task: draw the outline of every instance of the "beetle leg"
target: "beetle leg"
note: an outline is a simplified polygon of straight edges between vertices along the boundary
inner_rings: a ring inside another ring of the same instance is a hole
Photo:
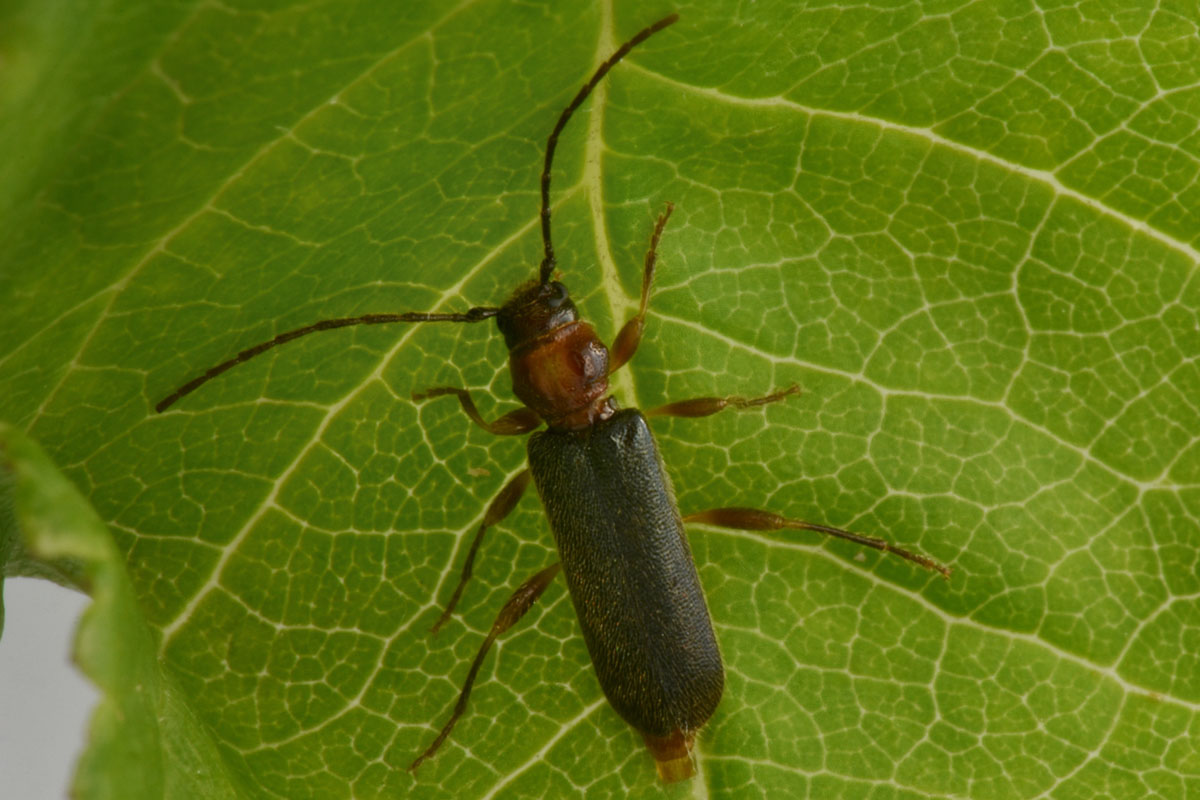
[[[484,534],[487,529],[503,520],[514,508],[529,485],[531,472],[526,468],[516,475],[501,491],[489,506],[471,545],[462,569],[461,577],[450,599],[441,615],[431,628],[431,633],[436,633],[450,618],[472,573],[473,563]]]
[[[501,610],[479,650],[472,664],[462,690],[450,718],[429,747],[413,761],[409,769],[414,772],[423,761],[433,756],[447,738],[466,707],[475,679],[485,656],[496,639],[524,616],[560,571],[561,565],[557,562],[539,572],[522,584],[513,594]]]
[[[508,412],[492,422],[488,422],[482,418],[467,390],[454,387],[435,387],[424,391],[414,393],[412,397],[415,403],[441,396],[450,395],[456,396],[464,412],[478,425],[494,435],[517,435],[526,433],[538,427],[541,420],[532,409],[524,407]]]
[[[894,554],[928,569],[939,572],[943,577],[949,579],[951,569],[925,556],[900,548],[880,538],[868,536],[809,522],[783,517],[774,513],[750,508],[729,507],[713,509],[682,516],[683,522],[695,522],[731,529],[755,531],[775,531],[785,529],[810,530],[843,539],[878,550]]]
[[[730,406],[740,409],[750,408],[780,401],[791,395],[799,394],[800,390],[797,384],[793,384],[787,388],[763,397],[753,398],[746,398],[738,396],[693,398],[693,399],[666,404],[643,412],[647,417],[656,416],[669,416],[691,418],[705,417],[716,413]]]
[[[611,349],[609,375],[614,372],[630,360],[636,351],[642,337],[649,299],[649,295],[656,263],[656,252],[662,232],[674,208],[673,204],[668,201],[665,212],[658,217],[645,260],[639,312],[625,324],[617,336]]]

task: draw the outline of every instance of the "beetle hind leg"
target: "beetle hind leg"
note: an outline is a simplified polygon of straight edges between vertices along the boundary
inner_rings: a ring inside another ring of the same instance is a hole
[[[550,584],[562,567],[558,562],[540,571],[521,585],[504,605],[476,655],[451,716],[429,747],[416,758],[408,768],[413,772],[426,760],[432,757],[448,737],[465,709],[474,683],[485,656],[497,638],[522,618]]]
[[[901,548],[883,539],[796,519],[787,518],[771,512],[748,508],[728,507],[715,509],[684,515],[683,522],[694,522],[732,529],[754,531],[776,531],[785,529],[808,530],[847,540],[874,549],[894,554],[925,568],[939,573],[948,580],[952,570],[924,555]]]

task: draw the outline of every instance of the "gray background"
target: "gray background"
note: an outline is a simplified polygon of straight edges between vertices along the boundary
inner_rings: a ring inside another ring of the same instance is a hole
[[[98,694],[71,661],[71,649],[78,618],[90,601],[87,596],[41,579],[16,578],[3,581],[5,620],[0,640],[0,782],[4,797],[14,800],[59,800],[66,798],[76,761],[85,741],[85,728]]]

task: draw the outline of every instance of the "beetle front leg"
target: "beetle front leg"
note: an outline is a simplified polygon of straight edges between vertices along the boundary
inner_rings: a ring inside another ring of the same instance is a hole
[[[531,472],[526,468],[516,475],[501,491],[489,506],[470,547],[458,582],[449,601],[441,615],[431,628],[431,633],[436,634],[451,616],[472,573],[474,560],[486,529],[501,522],[515,507],[529,485]]]
[[[807,530],[821,533],[843,539],[878,550],[894,554],[928,569],[938,572],[949,580],[951,569],[926,556],[900,548],[880,538],[868,536],[801,520],[787,518],[774,513],[750,508],[728,507],[709,510],[682,516],[683,522],[696,522],[730,529],[754,531],[776,531],[786,529]]]
[[[480,427],[495,435],[518,435],[530,432],[539,426],[541,419],[531,408],[523,407],[507,413],[492,422],[483,419],[466,389],[453,387],[435,387],[424,391],[413,393],[412,398],[416,403],[441,396],[452,395],[456,396],[463,411]]]
[[[409,769],[414,772],[424,761],[433,756],[447,738],[465,709],[476,677],[485,656],[496,639],[524,616],[557,575],[562,567],[558,562],[536,574],[517,589],[503,607],[478,652],[472,664],[462,690],[450,718],[428,748],[414,760]]]
[[[650,246],[645,258],[639,312],[624,325],[614,341],[611,351],[609,373],[610,375],[630,360],[636,351],[642,337],[656,262],[658,245],[663,230],[672,213],[674,206],[668,202],[664,213],[659,216],[651,239]]]

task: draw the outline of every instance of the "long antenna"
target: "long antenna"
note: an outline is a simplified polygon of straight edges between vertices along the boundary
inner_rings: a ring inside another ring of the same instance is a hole
[[[496,316],[501,309],[493,307],[474,307],[463,313],[428,313],[420,312],[368,314],[356,317],[323,320],[278,335],[271,339],[244,350],[184,384],[154,406],[156,411],[160,413],[211,380],[237,365],[245,362],[269,350],[311,333],[359,325],[369,325],[402,322],[476,322]],[[549,197],[551,169],[558,138],[573,113],[586,99],[611,68],[641,42],[677,21],[678,15],[672,14],[645,28],[624,44],[604,62],[563,111],[548,139],[543,170],[541,176],[541,223],[544,246],[544,257],[540,266],[540,283],[547,284],[556,264],[551,238]]]
[[[431,322],[438,321],[461,322],[477,322],[497,315],[501,309],[490,307],[474,307],[463,313],[433,313],[417,312],[368,314],[356,317],[323,320],[278,335],[271,339],[241,351],[235,356],[209,369],[204,373],[181,386],[155,405],[155,410],[160,413],[204,384],[233,367],[276,347],[311,333],[358,325],[368,325],[401,322]]]
[[[543,170],[541,174],[541,224],[544,252],[539,271],[539,283],[544,284],[548,283],[556,265],[551,236],[550,185],[552,164],[558,138],[573,113],[585,100],[610,69],[635,47],[654,34],[677,21],[679,15],[671,14],[639,32],[622,46],[599,67],[589,81],[580,90],[568,106],[564,109],[548,139]]]

